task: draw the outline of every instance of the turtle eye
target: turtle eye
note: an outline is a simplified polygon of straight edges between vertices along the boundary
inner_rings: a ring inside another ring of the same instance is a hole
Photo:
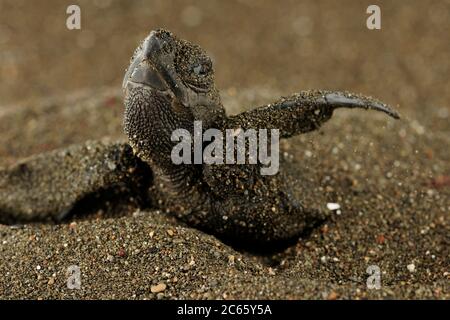
[[[192,68],[192,70],[196,75],[200,75],[201,72],[202,74],[203,70],[202,65],[198,64],[196,66],[195,64]]]
[[[203,76],[207,74],[207,69],[206,65],[202,64],[195,64],[194,66],[193,64],[192,71],[193,71],[195,75],[199,76]]]
[[[197,76],[203,76],[207,75],[210,71],[212,66],[211,61],[208,59],[201,59],[201,60],[194,63],[191,68],[192,72]]]

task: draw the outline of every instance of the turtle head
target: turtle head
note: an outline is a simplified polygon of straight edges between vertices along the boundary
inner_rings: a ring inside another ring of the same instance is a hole
[[[185,129],[193,134],[194,120],[201,120],[205,129],[212,127],[225,116],[224,109],[220,101],[220,96],[214,82],[214,73],[211,60],[199,46],[177,38],[170,32],[163,30],[157,30],[151,32],[135,51],[123,80],[123,87],[125,94],[125,105],[124,128],[133,149],[142,160],[162,166],[169,166],[171,150],[175,143],[171,139],[172,133],[178,129]]]
[[[173,101],[172,105],[176,105],[181,108],[189,109],[195,120],[201,120],[206,122],[206,126],[219,116],[223,116],[224,110],[220,101],[220,96],[214,81],[214,72],[211,59],[200,46],[191,43],[177,38],[169,31],[160,29],[151,32],[136,50],[123,80],[123,88],[127,96],[137,87],[147,91],[163,93],[170,96]]]

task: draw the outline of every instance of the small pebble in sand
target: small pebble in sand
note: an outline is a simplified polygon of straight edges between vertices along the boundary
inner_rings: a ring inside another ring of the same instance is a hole
[[[340,205],[337,203],[327,203],[327,207],[328,209],[333,211],[336,210],[340,209]]]
[[[39,270],[41,270],[41,266],[39,265],[37,265],[36,269]]]
[[[133,212],[132,216],[135,217],[143,216],[142,215],[142,213],[140,209],[137,209],[137,210]]]
[[[376,239],[376,241],[379,245],[380,243],[380,245],[385,243],[385,236],[383,234],[379,234]]]
[[[125,250],[121,248],[121,249],[118,250],[117,255],[120,257],[125,257],[127,254]]]
[[[107,163],[108,169],[112,171],[116,169],[116,164],[112,161],[108,160]]]
[[[151,287],[151,291],[152,293],[156,293],[163,292],[166,288],[166,284],[162,283],[159,283],[159,284],[152,286]]]
[[[338,297],[337,293],[333,291],[331,291],[327,298],[329,300],[336,300]]]
[[[412,273],[415,272],[415,264],[413,263],[409,264],[407,266],[408,271]]]
[[[167,233],[169,236],[173,236],[174,235],[174,231],[170,229],[169,230],[168,228]]]

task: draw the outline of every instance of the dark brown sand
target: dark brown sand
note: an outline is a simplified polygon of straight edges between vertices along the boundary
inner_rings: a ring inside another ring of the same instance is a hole
[[[399,108],[403,120],[395,121],[375,112],[339,110],[321,131],[301,136],[282,143],[285,168],[294,178],[296,194],[307,206],[325,209],[328,202],[340,203],[340,214],[332,211],[327,221],[295,244],[274,254],[259,255],[239,251],[204,233],[187,227],[155,211],[139,211],[134,206],[124,207],[114,219],[100,209],[86,217],[58,225],[0,226],[0,298],[251,298],[318,299],[373,298],[450,298],[449,238],[450,184],[450,122],[449,59],[450,3],[445,1],[425,1],[415,4],[383,4],[382,31],[368,31],[365,27],[365,4],[354,2],[346,7],[333,1],[295,1],[265,7],[259,2],[204,2],[190,5],[164,1],[142,8],[139,2],[94,1],[97,5],[80,2],[86,13],[84,30],[71,33],[64,28],[65,1],[35,7],[2,1],[0,13],[1,76],[0,97],[0,165],[8,165],[26,156],[94,139],[122,139],[122,98],[118,89],[124,69],[135,45],[152,28],[163,26],[207,49],[215,58],[218,83],[223,92],[223,101],[229,113],[236,113],[303,89],[343,89],[372,95]],[[67,267],[77,265],[81,270],[81,290],[67,289]],[[381,272],[381,290],[368,289],[366,268],[377,265]],[[45,13],[44,33],[37,34],[34,16]]]

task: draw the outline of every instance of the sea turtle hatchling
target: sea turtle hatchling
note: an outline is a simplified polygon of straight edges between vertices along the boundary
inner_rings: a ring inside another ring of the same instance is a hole
[[[130,143],[90,142],[32,157],[0,172],[0,217],[11,222],[49,219],[60,220],[68,215],[76,204],[87,196],[101,192],[114,192],[126,190],[129,194],[143,189],[152,206],[175,216],[191,226],[205,230],[225,239],[253,244],[270,244],[294,239],[322,217],[320,212],[303,207],[301,199],[296,199],[285,183],[283,168],[276,175],[261,175],[260,165],[174,164],[170,157],[176,143],[170,138],[175,129],[184,129],[193,134],[194,121],[202,121],[203,130],[215,128],[223,132],[227,129],[278,129],[280,138],[284,139],[317,129],[332,116],[334,109],[343,107],[369,109],[381,111],[396,119],[398,114],[385,104],[371,98],[344,92],[316,91],[304,91],[262,107],[233,116],[227,116],[214,81],[214,73],[211,60],[199,46],[177,38],[170,32],[160,29],[150,33],[136,50],[123,80],[125,99],[124,128]]]

